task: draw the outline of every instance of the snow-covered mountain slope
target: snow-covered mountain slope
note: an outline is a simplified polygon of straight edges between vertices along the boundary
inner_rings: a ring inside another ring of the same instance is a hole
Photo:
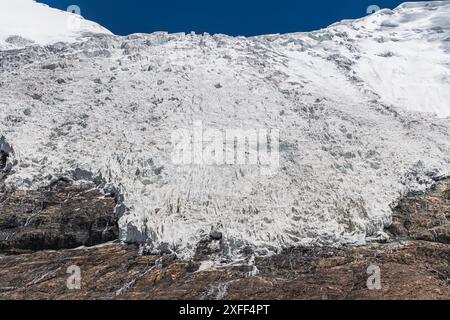
[[[357,61],[354,71],[370,88],[387,102],[414,111],[433,112],[442,117],[450,117],[450,77],[449,64],[450,42],[450,10],[449,1],[441,2],[408,3],[404,4],[394,11],[384,10],[373,16],[353,22],[343,23],[331,29],[348,34],[350,39],[356,42],[357,53],[349,54],[348,58]]]
[[[449,77],[450,73],[449,28],[450,1],[406,4],[393,11],[385,10],[356,21],[345,21],[316,32],[246,38],[221,35],[141,34],[124,37],[109,35],[93,35],[81,42],[0,51],[0,134],[15,151],[8,161],[16,164],[6,182],[9,187],[38,188],[61,176],[74,175],[78,178],[90,179],[89,172],[121,190],[127,210],[122,210],[121,226],[123,240],[150,242],[155,245],[165,241],[181,254],[192,255],[199,241],[213,229],[224,233],[223,252],[233,255],[249,245],[262,255],[287,246],[317,244],[363,244],[369,238],[380,237],[391,220],[391,207],[403,194],[431,187],[433,178],[450,174]],[[270,172],[265,172],[262,160],[258,163],[213,165],[200,161],[183,165],[174,160],[174,133],[183,133],[178,138],[197,136],[202,124],[206,147],[210,145],[205,132],[215,128],[220,134],[230,129],[279,131],[279,159]]]
[[[85,33],[94,33],[111,34],[108,30],[93,22],[84,19],[78,15],[51,8],[43,4],[37,3],[33,0],[0,0],[0,49],[15,48],[22,47],[33,44],[45,45],[61,41],[66,42],[78,41]]]

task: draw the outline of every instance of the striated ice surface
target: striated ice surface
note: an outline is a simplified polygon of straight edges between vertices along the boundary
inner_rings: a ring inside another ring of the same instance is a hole
[[[259,254],[267,254],[288,246],[320,244],[363,244],[369,239],[384,237],[383,230],[391,222],[391,208],[402,195],[431,187],[434,178],[450,174],[450,31],[449,27],[450,1],[405,4],[392,11],[384,10],[359,20],[342,22],[315,32],[245,38],[239,36],[153,33],[120,37],[108,34],[92,35],[77,43],[60,43],[0,51],[0,135],[15,151],[7,160],[15,164],[6,182],[9,187],[35,189],[63,176],[104,181],[121,192],[124,202],[119,210],[122,240],[144,242],[157,247],[162,243],[186,257],[193,254],[198,242],[213,230],[221,232],[224,239],[223,251],[236,258],[242,248],[251,247]],[[262,174],[261,165],[208,165],[204,164],[178,165],[173,161],[173,133],[181,129],[191,133],[200,122],[204,130],[279,130],[279,162],[273,174]]]

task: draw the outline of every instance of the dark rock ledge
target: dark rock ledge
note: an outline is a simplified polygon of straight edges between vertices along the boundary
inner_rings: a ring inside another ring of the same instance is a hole
[[[16,253],[31,252],[43,250],[55,250],[75,248],[81,246],[91,246],[118,239],[118,226],[114,211],[116,204],[114,198],[103,195],[91,184],[73,184],[65,180],[59,180],[49,187],[36,191],[10,191],[0,192],[0,252],[7,253]]]
[[[141,255],[138,246],[110,243],[99,246],[70,249],[81,245],[91,246],[117,238],[117,229],[113,213],[114,199],[103,196],[90,186],[78,186],[62,183],[37,192],[13,192],[0,194],[0,231],[6,235],[1,238],[1,250],[9,255],[0,256],[0,299],[450,299],[450,247],[449,243],[450,189],[450,179],[438,181],[434,189],[422,195],[405,197],[395,209],[392,226],[387,230],[393,238],[389,243],[374,243],[360,248],[292,248],[270,258],[257,258],[255,262],[258,272],[252,272],[247,268],[232,268],[198,272],[199,261],[180,261],[173,254],[161,255]],[[69,290],[66,285],[68,276],[67,268],[73,264],[81,268],[81,290]],[[381,271],[381,290],[371,290],[367,289],[367,270],[370,265],[378,266]],[[197,256],[202,257],[209,252],[205,241]],[[220,241],[219,233],[213,233],[210,241]],[[53,249],[58,251],[42,251],[42,249]]]

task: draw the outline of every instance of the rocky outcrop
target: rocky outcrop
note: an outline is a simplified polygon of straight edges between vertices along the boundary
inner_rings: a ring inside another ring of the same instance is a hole
[[[4,180],[11,169],[8,166],[8,157],[9,159],[11,152],[12,154],[12,149],[3,136],[0,136],[0,190],[3,190],[4,186]]]
[[[74,184],[64,180],[60,180],[49,187],[35,191],[8,191],[0,192],[0,251],[12,253],[16,252],[46,250],[54,250],[75,248],[79,246],[91,246],[118,239],[118,226],[114,211],[115,201],[113,197],[104,195],[96,189],[94,185],[84,183]]]
[[[416,195],[410,195],[400,202],[393,215],[393,223],[388,230],[395,238],[422,240],[450,244],[450,179],[444,179],[437,182],[435,186],[431,190],[424,194]]]
[[[257,259],[256,266],[258,273],[249,273],[246,268],[238,267],[198,271],[199,264],[178,260],[174,255],[156,256],[141,256],[137,247],[130,245],[111,244],[98,247],[10,256],[0,258],[0,299],[449,299],[450,295],[448,258],[450,254],[450,246],[423,241],[409,241],[403,243],[375,244],[360,248],[332,249],[292,249],[270,258]],[[79,266],[81,274],[81,290],[71,290],[67,288],[68,270],[69,266]],[[367,288],[368,270],[371,265],[380,266],[381,290],[371,290]]]
[[[6,167],[8,155],[5,151],[1,150],[0,151],[0,170],[4,170]]]
[[[229,299],[450,299],[450,246],[444,235],[448,227],[449,201],[450,180],[442,180],[428,193],[405,198],[395,209],[393,225],[389,229],[393,238],[387,243],[373,243],[363,247],[333,248],[288,248],[276,256],[255,258],[253,265],[238,265],[219,268],[204,268],[204,263],[221,245],[221,234],[214,232],[199,245],[194,261],[180,261],[172,251],[165,251],[160,255],[145,255],[138,246],[113,243],[87,248],[53,251],[40,251],[28,254],[0,256],[0,299]],[[77,208],[82,204],[81,211],[92,213],[85,216],[93,217],[93,211],[105,212],[105,208],[112,208],[111,199],[100,197],[95,190],[80,186],[64,185],[57,187],[47,206],[47,216],[51,215],[49,209],[57,203],[69,202],[66,208],[76,217]],[[80,268],[81,289],[69,289],[66,284],[73,266]],[[367,286],[374,269],[379,271],[380,287]],[[65,226],[68,234],[76,224],[74,220]],[[10,207],[21,198],[17,192],[10,202]],[[42,217],[41,229],[45,224]],[[88,208],[97,208],[89,212]],[[61,236],[65,233],[54,233]]]

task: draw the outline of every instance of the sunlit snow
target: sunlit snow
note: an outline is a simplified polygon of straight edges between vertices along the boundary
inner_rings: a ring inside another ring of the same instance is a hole
[[[81,38],[79,42],[41,46],[9,44],[0,54],[0,134],[15,149],[11,160],[17,163],[7,181],[7,186],[33,189],[46,185],[58,177],[70,175],[77,168],[101,178],[122,191],[126,209],[120,221],[123,240],[167,243],[180,254],[192,255],[199,240],[213,229],[222,232],[231,255],[248,245],[262,255],[291,245],[331,244],[363,244],[369,239],[384,237],[383,229],[390,224],[392,206],[407,192],[424,190],[433,184],[433,178],[450,174],[450,31],[449,27],[450,1],[406,4],[394,10],[384,10],[359,20],[341,22],[316,32],[252,37],[240,37],[154,33],[119,37],[107,33]],[[280,131],[278,170],[272,175],[262,175],[258,165],[176,165],[172,160],[172,133],[176,130],[192,130],[195,121],[201,121],[205,129],[275,129]],[[64,40],[65,36],[45,27],[41,33],[38,23],[33,33],[18,30],[13,17],[19,14],[4,3],[33,3],[25,0],[0,1],[0,17],[8,16],[10,20],[0,19],[0,42],[12,35],[19,35],[42,45]],[[55,24],[65,14],[34,3],[29,10],[42,13],[48,25],[54,22],[47,15],[55,16]]]

